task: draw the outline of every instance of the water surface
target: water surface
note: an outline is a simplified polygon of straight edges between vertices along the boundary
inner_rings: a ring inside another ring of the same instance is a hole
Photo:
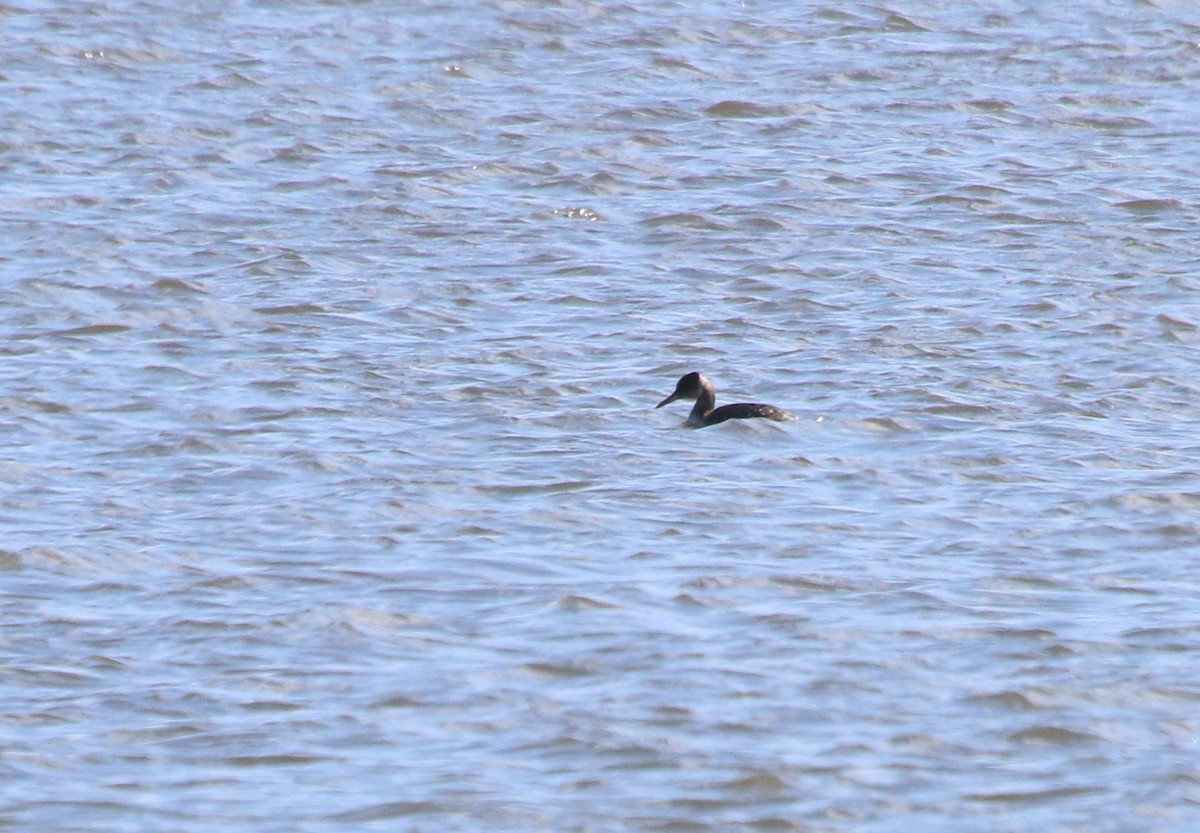
[[[1197,400],[1200,17],[1184,3],[910,4],[403,2],[95,2],[76,9],[32,0],[0,6],[5,45],[0,102],[0,438],[0,823],[40,831],[626,830],[801,831],[1185,830],[1200,816],[1197,745],[1200,479]],[[690,369],[713,378],[720,403],[763,400],[795,411],[799,421],[682,429],[687,407],[653,408]]]

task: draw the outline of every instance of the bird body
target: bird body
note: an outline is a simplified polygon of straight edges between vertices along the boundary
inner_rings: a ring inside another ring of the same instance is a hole
[[[731,419],[764,418],[776,421],[790,421],[797,418],[788,411],[770,405],[755,403],[739,403],[715,407],[715,388],[708,378],[697,372],[692,372],[681,377],[676,386],[675,391],[655,407],[660,408],[669,403],[678,400],[696,400],[685,424],[696,428],[712,426]]]

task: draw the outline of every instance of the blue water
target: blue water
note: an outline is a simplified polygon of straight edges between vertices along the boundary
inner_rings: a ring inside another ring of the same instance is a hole
[[[163,4],[104,0],[81,9],[34,3],[0,7],[7,54],[0,70],[0,381],[0,826],[43,831],[358,830],[1179,831],[1196,825],[1198,459],[1197,100],[1199,20],[1186,5],[873,5],[409,3]],[[796,423],[734,422],[696,432],[682,427],[688,405],[653,408],[692,369],[713,378],[720,402],[766,401],[797,413]]]

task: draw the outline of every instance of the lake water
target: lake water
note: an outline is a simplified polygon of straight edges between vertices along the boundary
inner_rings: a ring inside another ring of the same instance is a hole
[[[1184,831],[1200,821],[1200,10],[1175,2],[831,4],[724,0],[688,2],[166,2],[5,0],[0,86],[0,828],[41,831],[820,831]],[[712,377],[721,403],[762,400],[796,412],[796,423],[734,422],[698,432],[681,427],[688,405],[653,408],[692,369]]]

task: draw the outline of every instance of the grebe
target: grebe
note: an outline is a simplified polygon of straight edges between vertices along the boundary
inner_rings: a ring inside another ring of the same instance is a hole
[[[797,419],[794,415],[782,409],[770,405],[754,403],[737,403],[715,408],[715,388],[709,379],[697,372],[691,372],[680,378],[673,393],[655,407],[660,408],[676,400],[696,400],[686,422],[689,427],[699,428],[718,424],[731,419],[764,418],[776,421],[789,421]]]

